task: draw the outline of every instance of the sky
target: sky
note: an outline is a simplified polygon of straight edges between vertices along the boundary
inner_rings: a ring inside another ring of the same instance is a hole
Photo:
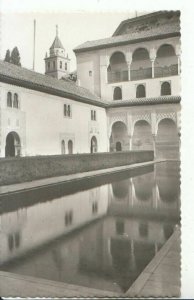
[[[76,61],[73,49],[80,44],[86,41],[110,37],[122,20],[135,16],[135,11],[127,11],[122,13],[101,13],[83,12],[41,13],[15,13],[9,12],[2,14],[1,18],[2,38],[1,59],[4,59],[6,50],[11,49],[16,46],[18,47],[20,53],[22,66],[29,68],[32,68],[33,60],[33,20],[36,19],[36,41],[35,70],[44,74],[44,59],[46,51],[48,51],[55,37],[56,31],[56,24],[58,25],[59,31],[59,37],[63,45],[71,60],[71,71],[76,70]]]

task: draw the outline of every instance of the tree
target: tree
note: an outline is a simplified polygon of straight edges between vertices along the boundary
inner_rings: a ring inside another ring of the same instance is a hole
[[[9,48],[6,52],[6,53],[4,61],[7,62],[11,62],[11,57]]]
[[[11,63],[15,64],[16,65],[21,66],[20,57],[19,51],[17,47],[14,47],[11,53]]]

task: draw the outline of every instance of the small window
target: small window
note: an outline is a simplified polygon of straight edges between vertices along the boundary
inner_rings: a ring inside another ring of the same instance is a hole
[[[61,142],[61,153],[64,154],[65,154],[65,141],[63,139]]]
[[[92,71],[89,71],[89,75],[91,78],[92,74]]]
[[[113,96],[113,100],[122,100],[122,89],[119,87],[115,87],[114,90]]]
[[[11,92],[8,92],[7,95],[7,107],[12,107],[12,96]]]
[[[71,109],[71,105],[64,104],[64,116],[67,117],[71,117],[72,113]]]
[[[72,140],[69,140],[68,143],[68,152],[69,154],[73,154],[73,144]]]
[[[146,95],[145,86],[142,84],[141,84],[137,86],[136,91],[136,98],[142,98],[146,97]]]
[[[62,61],[60,61],[60,69],[62,69]]]
[[[93,116],[95,118],[93,118],[96,122],[96,111],[94,111]]]
[[[18,95],[16,92],[14,95],[13,107],[15,108],[19,108]]]
[[[48,69],[49,71],[50,69],[50,63],[49,61],[47,65]]]
[[[53,61],[53,69],[55,69],[55,61]]]
[[[73,211],[71,210],[65,213],[65,225],[68,226],[72,224],[73,220]]]
[[[98,212],[98,203],[97,202],[93,202],[92,205],[92,213],[95,214]]]
[[[164,95],[171,95],[171,86],[169,82],[163,82],[161,85],[161,93],[162,97]]]
[[[91,120],[96,120],[96,111],[95,110],[91,110]]]
[[[67,70],[67,63],[65,63],[65,70]]]

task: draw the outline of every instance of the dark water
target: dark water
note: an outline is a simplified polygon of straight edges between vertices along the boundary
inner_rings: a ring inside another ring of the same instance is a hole
[[[175,225],[179,223],[180,213],[180,187],[179,164],[175,162],[158,163],[153,167],[145,167],[138,170],[123,172],[115,175],[103,176],[87,180],[78,181],[71,184],[61,184],[46,189],[42,188],[32,192],[20,193],[2,197],[0,199],[2,211],[0,215],[0,269],[6,271],[95,288],[120,292],[125,292],[142,271],[173,232]]]

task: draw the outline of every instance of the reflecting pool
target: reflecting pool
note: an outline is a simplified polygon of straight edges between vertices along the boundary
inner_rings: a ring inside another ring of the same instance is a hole
[[[110,291],[125,292],[139,275],[174,231],[175,225],[179,223],[180,215],[180,187],[179,162],[165,162],[134,170],[111,175],[107,175],[73,182],[69,184],[61,184],[54,186],[0,197],[2,211],[0,215],[0,238],[1,244],[0,269],[5,271],[63,282]]]

